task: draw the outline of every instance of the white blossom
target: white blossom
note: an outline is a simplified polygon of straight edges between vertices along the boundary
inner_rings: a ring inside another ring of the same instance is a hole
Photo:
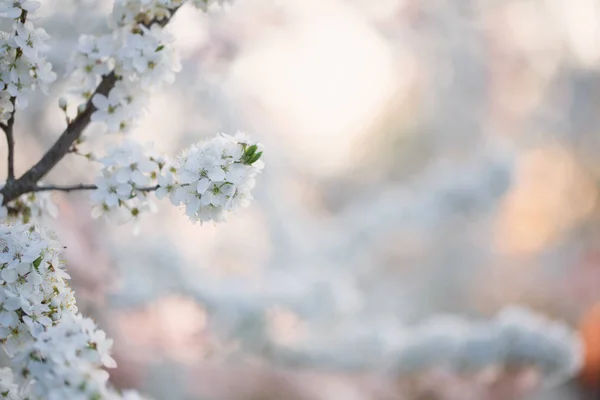
[[[126,222],[132,220],[136,221],[141,213],[154,210],[154,206],[148,198],[149,187],[156,184],[156,180],[163,165],[159,158],[150,151],[143,148],[138,142],[126,141],[124,143],[111,149],[106,156],[99,160],[103,167],[100,174],[96,179],[97,189],[91,193],[91,199],[95,207],[95,216],[103,215],[112,218],[116,217],[121,222]]]
[[[93,321],[78,314],[69,312],[64,314],[60,323],[50,326],[38,335],[35,341],[31,341],[14,360],[16,370],[26,372],[22,375],[26,383],[31,382],[30,390],[33,395],[39,398],[56,399],[68,399],[83,398],[87,399],[108,398],[111,394],[111,388],[107,385],[108,373],[102,368],[114,368],[116,364],[110,355],[112,340],[107,338],[104,332],[97,329]]]
[[[97,66],[114,66],[114,72],[120,79],[106,96],[102,94],[93,95],[92,101],[96,109],[92,116],[93,121],[105,124],[109,132],[126,132],[134,125],[145,109],[149,93],[158,88],[164,83],[172,83],[175,78],[175,73],[181,69],[177,54],[170,44],[174,40],[158,24],[154,24],[150,29],[140,24],[136,31],[132,32],[125,29],[116,34],[119,49],[108,59],[110,44],[103,45],[104,50],[98,59],[91,58],[88,62],[89,55],[85,55],[80,63],[83,67],[78,67],[79,74],[82,84],[84,97],[90,94],[92,89],[97,83],[101,74],[107,74]],[[92,39],[83,40],[84,44]]]
[[[26,20],[21,16],[24,10],[29,16],[39,7],[39,3],[34,1],[0,1],[0,12],[11,18],[16,19],[12,26],[12,30],[1,36],[0,43],[0,68],[3,72],[0,76],[0,121],[6,121],[14,110],[13,104],[20,110],[28,105],[28,94],[37,87],[45,93],[47,89],[47,85],[55,80],[56,76],[50,63],[46,61],[44,54],[49,48],[46,43],[49,37],[45,30],[35,26],[30,20]]]
[[[150,26],[150,22],[170,16],[170,11],[181,5],[183,1],[161,0],[142,0],[140,1],[116,1],[113,13],[114,30],[111,34],[102,36],[84,35],[80,37],[77,49],[71,60],[70,73],[73,77],[73,92],[87,100],[91,98],[95,109],[92,115],[92,120],[105,126],[109,133],[130,131],[144,111],[149,93],[158,88],[164,83],[173,83],[176,74],[181,68],[178,56],[171,44],[174,39],[160,25],[155,23]],[[118,81],[108,94],[93,94],[102,77],[111,71],[115,72]],[[147,18],[142,17],[146,12]]]
[[[101,94],[97,94],[92,98],[92,102],[97,109],[92,115],[92,121],[104,123],[109,132],[126,132],[133,126],[136,119],[140,116],[144,109],[147,101],[147,96],[136,85],[126,81],[119,81],[111,90],[107,97]]]
[[[15,355],[55,321],[59,320],[65,310],[76,311],[72,292],[66,282],[68,275],[62,269],[62,263],[59,257],[60,250],[54,242],[34,229],[32,225],[0,225],[0,301],[1,305],[0,316],[0,337],[5,343],[5,349],[10,357]]]
[[[15,24],[15,28],[16,34],[14,38],[15,43],[21,50],[25,56],[33,60],[37,59],[40,52],[46,52],[50,47],[45,43],[50,37],[43,28],[36,28],[31,21],[27,21],[24,23],[19,23]]]
[[[182,153],[176,161],[175,170],[176,182],[168,182],[169,178],[163,177],[168,183],[165,189],[159,195],[169,194],[171,201],[175,204],[185,205],[187,215],[194,221],[211,221],[219,222],[224,220],[226,212],[241,207],[247,206],[252,198],[251,191],[255,184],[255,177],[262,169],[264,164],[260,158],[262,154],[261,145],[249,142],[246,137],[240,133],[234,137],[222,134],[208,141],[204,141],[194,145]]]
[[[40,7],[40,2],[36,1],[28,0],[2,0],[0,3],[0,14],[4,14],[6,17],[14,19],[21,18],[23,11],[30,13],[32,13]]]
[[[163,82],[171,83],[175,80],[175,75],[181,68],[177,54],[170,45],[173,41],[172,36],[156,23],[149,29],[141,25],[139,33],[126,33],[120,50],[116,56],[116,72],[130,80],[139,82],[142,88],[149,89],[160,86]]]
[[[15,399],[28,398],[32,400],[53,399],[136,399],[136,393],[130,392],[121,396],[107,384],[109,374],[103,369],[117,366],[111,355],[112,340],[89,319],[78,314],[73,295],[65,280],[69,277],[62,268],[62,262],[59,257],[61,249],[47,234],[37,231],[32,225],[0,225],[0,338],[15,370],[17,382],[13,380],[12,371],[5,369],[0,370],[0,392],[4,398]]]
[[[78,42],[76,57],[79,61],[83,61],[89,72],[94,72],[100,75],[108,73],[110,65],[105,65],[104,62],[112,56],[115,50],[115,43],[112,35],[104,35],[100,36],[88,35],[81,35]]]
[[[97,189],[92,192],[91,199],[95,207],[94,217],[105,216],[125,222],[131,220],[137,221],[140,215],[147,211],[154,211],[154,205],[148,199],[149,188],[156,189],[156,196],[160,199],[168,196],[174,205],[184,205],[187,215],[194,221],[209,221],[220,222],[225,219],[226,212],[248,205],[252,198],[251,191],[255,184],[255,177],[263,167],[261,145],[251,143],[247,137],[240,133],[234,137],[222,134],[210,140],[195,144],[181,154],[174,165],[168,165],[168,161],[148,152],[137,143],[127,141],[121,146],[113,148],[108,155],[100,160],[104,167],[96,180]]]
[[[116,45],[112,34],[99,36],[85,34],[80,36],[76,50],[71,58],[68,69],[68,74],[73,81],[72,89],[71,91],[87,100],[96,88],[102,76],[108,74],[114,66],[114,62],[112,58]]]
[[[19,388],[17,383],[14,379],[12,370],[6,367],[4,368],[0,368],[0,392],[2,395],[2,399],[9,400],[19,400],[23,399],[22,393],[20,393]]]

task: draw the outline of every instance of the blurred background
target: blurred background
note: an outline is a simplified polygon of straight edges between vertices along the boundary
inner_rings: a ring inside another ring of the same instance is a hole
[[[377,373],[377,362],[386,363],[386,345],[400,329],[442,312],[487,318],[509,303],[523,305],[575,326],[600,298],[600,210],[598,202],[600,171],[600,3],[595,0],[284,0],[239,0],[226,12],[201,13],[185,6],[170,23],[184,66],[175,83],[152,97],[147,115],[131,135],[173,156],[185,146],[219,132],[246,131],[265,144],[265,169],[258,182],[252,206],[230,217],[226,225],[194,225],[167,201],[159,204],[159,211],[142,219],[140,236],[131,235],[132,225],[116,226],[90,217],[89,193],[53,195],[61,216],[52,223],[66,247],[68,266],[81,310],[92,317],[114,338],[118,367],[111,376],[117,387],[136,387],[156,399],[322,400],[407,399],[396,379]],[[48,96],[41,95],[16,121],[17,173],[23,173],[57,139],[65,124],[56,100],[69,89],[63,72],[80,33],[104,33],[111,0],[47,0],[42,6],[39,23],[53,37],[50,58],[60,78]],[[60,184],[91,182],[97,168],[74,154],[66,157],[45,182]],[[598,394],[575,382],[539,395],[544,399],[591,399]],[[96,150],[111,140],[89,127],[82,150]],[[492,398],[515,399],[499,390]]]

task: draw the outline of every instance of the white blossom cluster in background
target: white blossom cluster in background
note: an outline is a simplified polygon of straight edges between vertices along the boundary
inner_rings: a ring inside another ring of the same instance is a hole
[[[269,360],[279,365],[313,367],[345,371],[380,371],[400,378],[423,377],[434,371],[443,371],[458,376],[469,376],[486,371],[499,375],[505,372],[534,370],[545,387],[555,387],[567,381],[577,374],[583,366],[584,344],[579,334],[565,324],[548,320],[543,316],[521,307],[507,307],[490,320],[476,321],[451,315],[447,316],[439,315],[415,327],[388,321],[375,322],[367,326],[341,325],[342,335],[321,333],[320,337],[313,337],[310,328],[310,321],[305,322],[310,332],[303,339],[289,343],[261,340],[262,332],[260,319],[256,315],[243,321],[248,331],[252,319],[255,336],[251,339],[260,345],[255,350],[249,342],[248,350],[260,353],[267,347]]]
[[[48,84],[52,83],[56,78],[51,65],[43,55],[50,48],[46,43],[49,38],[44,29],[37,27],[28,19],[40,6],[39,1],[23,0],[1,0],[0,5],[0,15],[13,20],[12,31],[4,32],[0,35],[0,81],[0,122],[6,122],[14,110],[14,106],[21,109],[28,105],[28,96],[34,88],[38,87],[45,92]]]
[[[475,372],[489,367],[504,368],[520,368],[533,367],[542,375],[543,381],[549,385],[563,382],[575,374],[582,365],[583,346],[580,338],[567,326],[548,320],[542,316],[525,309],[513,307],[504,310],[491,321],[475,323],[461,318],[451,316],[445,317],[439,316],[408,332],[406,341],[399,350],[395,366],[404,373],[414,373],[436,368],[446,368],[455,372]]]

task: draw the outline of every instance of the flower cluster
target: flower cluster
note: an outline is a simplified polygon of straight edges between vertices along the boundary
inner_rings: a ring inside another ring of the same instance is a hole
[[[18,224],[14,225],[0,225],[0,335],[6,352],[11,358],[13,370],[17,372],[14,379],[11,371],[7,369],[0,370],[0,393],[3,398],[16,399],[27,398],[32,400],[53,399],[141,399],[133,392],[121,395],[107,385],[108,373],[103,369],[117,366],[110,354],[112,340],[107,338],[104,332],[98,329],[92,320],[82,317],[77,311],[73,293],[66,283],[68,276],[62,268],[59,246],[47,236],[35,230],[34,226]]]
[[[113,54],[113,58],[104,65],[114,65],[114,71],[120,79],[107,95],[96,94],[91,98],[96,110],[92,115],[92,121],[104,123],[109,132],[127,132],[141,115],[145,107],[149,92],[158,87],[164,82],[174,82],[176,72],[180,70],[179,60],[172,47],[168,46],[172,39],[157,23],[149,29],[142,25],[134,32],[125,30],[121,33],[121,37],[117,38],[119,50]],[[90,82],[98,82],[97,71],[93,70],[87,74],[91,76]],[[84,96],[89,93],[86,86]],[[89,63],[85,67],[89,69]]]
[[[119,76],[125,77],[134,82],[139,82],[142,88],[148,88],[159,87],[163,82],[172,83],[175,79],[175,72],[179,71],[181,67],[177,54],[170,45],[173,41],[173,37],[165,31],[157,24],[153,24],[150,29],[140,24],[138,31],[125,33],[121,47],[116,56],[117,63],[115,71]]]
[[[94,213],[95,218],[104,215],[116,215],[124,222],[128,220],[135,219],[143,212],[153,209],[153,203],[149,201],[148,194],[154,187],[158,175],[166,163],[163,159],[145,150],[139,143],[131,141],[125,141],[122,145],[112,148],[107,155],[99,160],[103,167],[100,175],[96,179],[97,189],[92,192],[91,199],[95,206]]]
[[[31,226],[23,225],[1,225],[0,233],[0,338],[4,343],[6,352],[11,356],[30,343],[42,332],[60,318],[65,311],[75,312],[76,308],[72,292],[65,281],[70,277],[62,268],[58,247]]]
[[[580,368],[582,349],[581,340],[565,326],[548,320],[527,310],[518,308],[510,308],[500,313],[495,319],[487,323],[472,323],[456,317],[439,317],[417,328],[409,334],[409,338],[400,351],[397,361],[399,370],[406,373],[423,371],[436,367],[443,367],[458,371],[474,371],[489,367],[535,367],[544,377],[546,382],[553,383],[569,377]]]
[[[0,70],[4,71],[0,77],[0,121],[5,122],[14,110],[14,104],[19,108],[25,108],[28,104],[27,96],[36,86],[45,92],[48,84],[53,82],[56,78],[51,65],[45,58],[43,54],[48,48],[45,42],[50,38],[44,29],[35,27],[33,23],[27,20],[27,16],[33,14],[40,4],[36,1],[26,0],[0,0],[0,13],[6,17],[14,20],[11,32],[3,33],[0,40]]]
[[[12,360],[19,375],[25,384],[30,383],[29,391],[34,398],[55,399],[103,399],[110,398],[112,390],[107,386],[108,374],[103,368],[114,368],[116,364],[109,353],[112,346],[112,339],[108,339],[103,331],[97,329],[95,323],[90,319],[84,318],[79,314],[65,313],[59,323],[48,327],[48,329],[40,333],[36,341],[32,342]]]
[[[77,50],[72,59],[70,70],[74,77],[75,86],[74,91],[85,100],[91,99],[95,109],[91,119],[104,125],[110,133],[127,132],[144,111],[149,93],[166,82],[170,83],[174,81],[176,72],[181,68],[177,54],[171,45],[173,38],[156,21],[171,15],[170,11],[181,5],[182,1],[116,2],[113,13],[113,19],[117,21],[115,30],[109,35],[98,36],[84,35],[80,38]],[[116,75],[118,82],[106,95],[101,93],[93,94],[102,76],[108,75],[111,71]]]
[[[226,212],[248,205],[252,199],[251,190],[255,184],[255,177],[263,168],[261,145],[252,143],[244,134],[239,133],[234,137],[222,133],[210,140],[195,144],[181,154],[173,165],[135,142],[125,141],[121,146],[113,147],[107,156],[98,160],[104,165],[95,182],[97,187],[91,194],[91,199],[94,206],[94,217],[104,216],[111,217],[123,222],[138,218],[144,211],[153,211],[154,205],[147,196],[154,191],[159,200],[168,196],[174,205],[185,205],[187,215],[194,221],[224,221]]]
[[[168,195],[172,203],[176,205],[185,205],[187,214],[192,220],[201,222],[210,221],[220,222],[224,220],[226,212],[230,211],[236,208],[247,206],[252,199],[251,190],[255,184],[255,177],[262,169],[264,164],[261,159],[260,144],[252,143],[242,132],[233,137],[225,134],[221,134],[210,140],[201,142],[192,146],[181,154],[176,161],[175,166],[159,177],[159,188],[156,193],[157,197],[162,198]]]

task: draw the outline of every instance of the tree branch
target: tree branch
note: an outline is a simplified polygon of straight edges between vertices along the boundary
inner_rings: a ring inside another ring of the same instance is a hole
[[[101,94],[106,96],[114,86],[118,79],[117,74],[113,71],[102,78],[102,80],[86,104],[84,111],[78,114],[76,118],[68,125],[66,129],[52,146],[37,163],[33,166],[22,176],[16,180],[8,179],[6,184],[0,192],[3,196],[3,205],[4,205],[24,194],[35,191],[38,187],[37,182],[50,172],[69,151],[74,142],[79,138],[91,121],[91,116],[96,109],[91,100],[95,94]],[[144,21],[142,23],[146,28],[157,22],[163,28],[179,8],[179,6],[171,10],[171,16],[160,20]],[[10,130],[12,138],[12,127]]]
[[[78,114],[76,118],[72,121],[54,144],[35,165],[28,170],[23,176],[16,181],[11,190],[11,186],[7,187],[9,193],[3,193],[5,198],[5,203],[9,199],[13,199],[25,193],[32,191],[35,187],[35,183],[45,176],[69,151],[72,145],[81,135],[91,121],[91,116],[96,109],[91,100],[94,95],[99,94],[106,96],[114,86],[117,80],[116,74],[112,72],[104,77],[92,96],[86,104],[84,111]]]
[[[72,121],[54,144],[35,165],[28,170],[24,175],[15,182],[20,184],[14,186],[13,193],[4,193],[5,199],[10,198],[15,198],[22,194],[29,192],[35,187],[35,183],[45,176],[69,151],[72,145],[81,135],[91,121],[91,116],[96,109],[92,102],[90,97],[83,112],[79,113],[76,118]],[[114,86],[117,80],[116,74],[113,71],[103,78],[93,95],[100,94],[107,96],[110,91]]]

